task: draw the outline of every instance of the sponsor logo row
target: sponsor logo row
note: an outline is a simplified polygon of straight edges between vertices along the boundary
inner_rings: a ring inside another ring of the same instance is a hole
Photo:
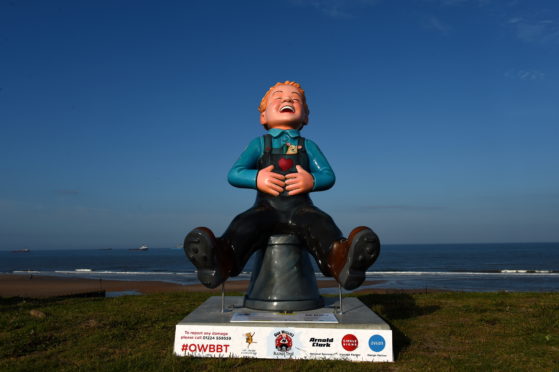
[[[327,337],[323,338],[315,337],[309,337],[306,341],[306,345],[295,345],[293,332],[284,330],[280,330],[273,333],[273,340],[275,349],[279,352],[284,353],[288,353],[295,347],[299,348],[309,346],[315,348],[319,348],[328,349],[339,343],[345,351],[352,352],[359,348],[363,350],[364,345],[360,345],[359,339],[353,334],[349,333],[345,335],[340,339],[333,337]],[[218,343],[213,344],[199,343],[197,341],[182,344],[182,351],[194,353],[227,353],[231,345]],[[385,338],[378,334],[372,334],[369,338],[366,344],[369,349],[374,352],[380,352],[385,349],[386,343]],[[245,343],[244,352],[250,352],[252,345],[257,343],[255,335],[256,331],[243,334]]]
[[[283,330],[274,333],[276,351],[287,352],[291,350],[293,346],[293,333]],[[356,350],[359,346],[359,340],[354,334],[346,334],[338,341],[345,350],[349,352]],[[329,348],[335,345],[335,338],[331,337],[321,338],[310,337],[308,341],[309,346],[317,348]],[[386,347],[386,341],[381,335],[375,334],[370,337],[368,341],[368,346],[371,351],[376,352],[381,352]]]

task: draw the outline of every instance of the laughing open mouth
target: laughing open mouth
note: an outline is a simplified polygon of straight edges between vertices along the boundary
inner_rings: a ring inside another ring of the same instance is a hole
[[[294,113],[295,111],[294,107],[290,105],[285,105],[280,108],[280,112],[290,112]]]

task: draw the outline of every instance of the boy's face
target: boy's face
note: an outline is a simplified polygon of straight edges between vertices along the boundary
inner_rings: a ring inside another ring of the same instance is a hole
[[[276,128],[279,129],[300,129],[301,126],[308,121],[308,115],[304,107],[303,98],[299,92],[295,87],[288,85],[279,85],[271,92],[268,98],[266,109],[260,116],[260,121],[262,125],[267,125],[268,129]]]

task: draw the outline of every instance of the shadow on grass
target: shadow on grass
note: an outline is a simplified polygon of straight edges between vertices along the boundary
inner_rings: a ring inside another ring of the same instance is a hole
[[[390,322],[390,320],[407,319],[419,316],[430,314],[440,309],[440,306],[418,306],[413,297],[405,293],[394,293],[392,294],[370,294],[358,296],[363,303],[370,308],[374,308],[378,309],[379,314],[390,326],[393,332],[393,347],[395,360],[397,360],[400,353],[408,347],[413,342],[404,333]]]
[[[0,297],[0,312],[16,311],[23,307],[27,308],[47,303],[48,299],[36,299],[21,297]]]
[[[25,299],[21,297],[0,297],[0,306],[16,305],[22,302],[23,301],[25,301]]]

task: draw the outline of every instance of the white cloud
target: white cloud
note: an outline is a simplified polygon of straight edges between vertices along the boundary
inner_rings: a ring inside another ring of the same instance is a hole
[[[505,72],[504,76],[509,79],[516,79],[526,81],[530,81],[541,80],[545,78],[545,73],[538,70],[531,70],[515,69],[511,69]]]
[[[434,16],[430,16],[430,17],[424,20],[423,25],[425,28],[437,31],[445,35],[448,35],[451,29],[450,25],[447,24],[442,21],[438,18]]]
[[[507,23],[513,30],[518,38],[523,42],[541,44],[559,44],[559,23],[551,19],[528,20],[521,17],[514,17],[509,19]]]

